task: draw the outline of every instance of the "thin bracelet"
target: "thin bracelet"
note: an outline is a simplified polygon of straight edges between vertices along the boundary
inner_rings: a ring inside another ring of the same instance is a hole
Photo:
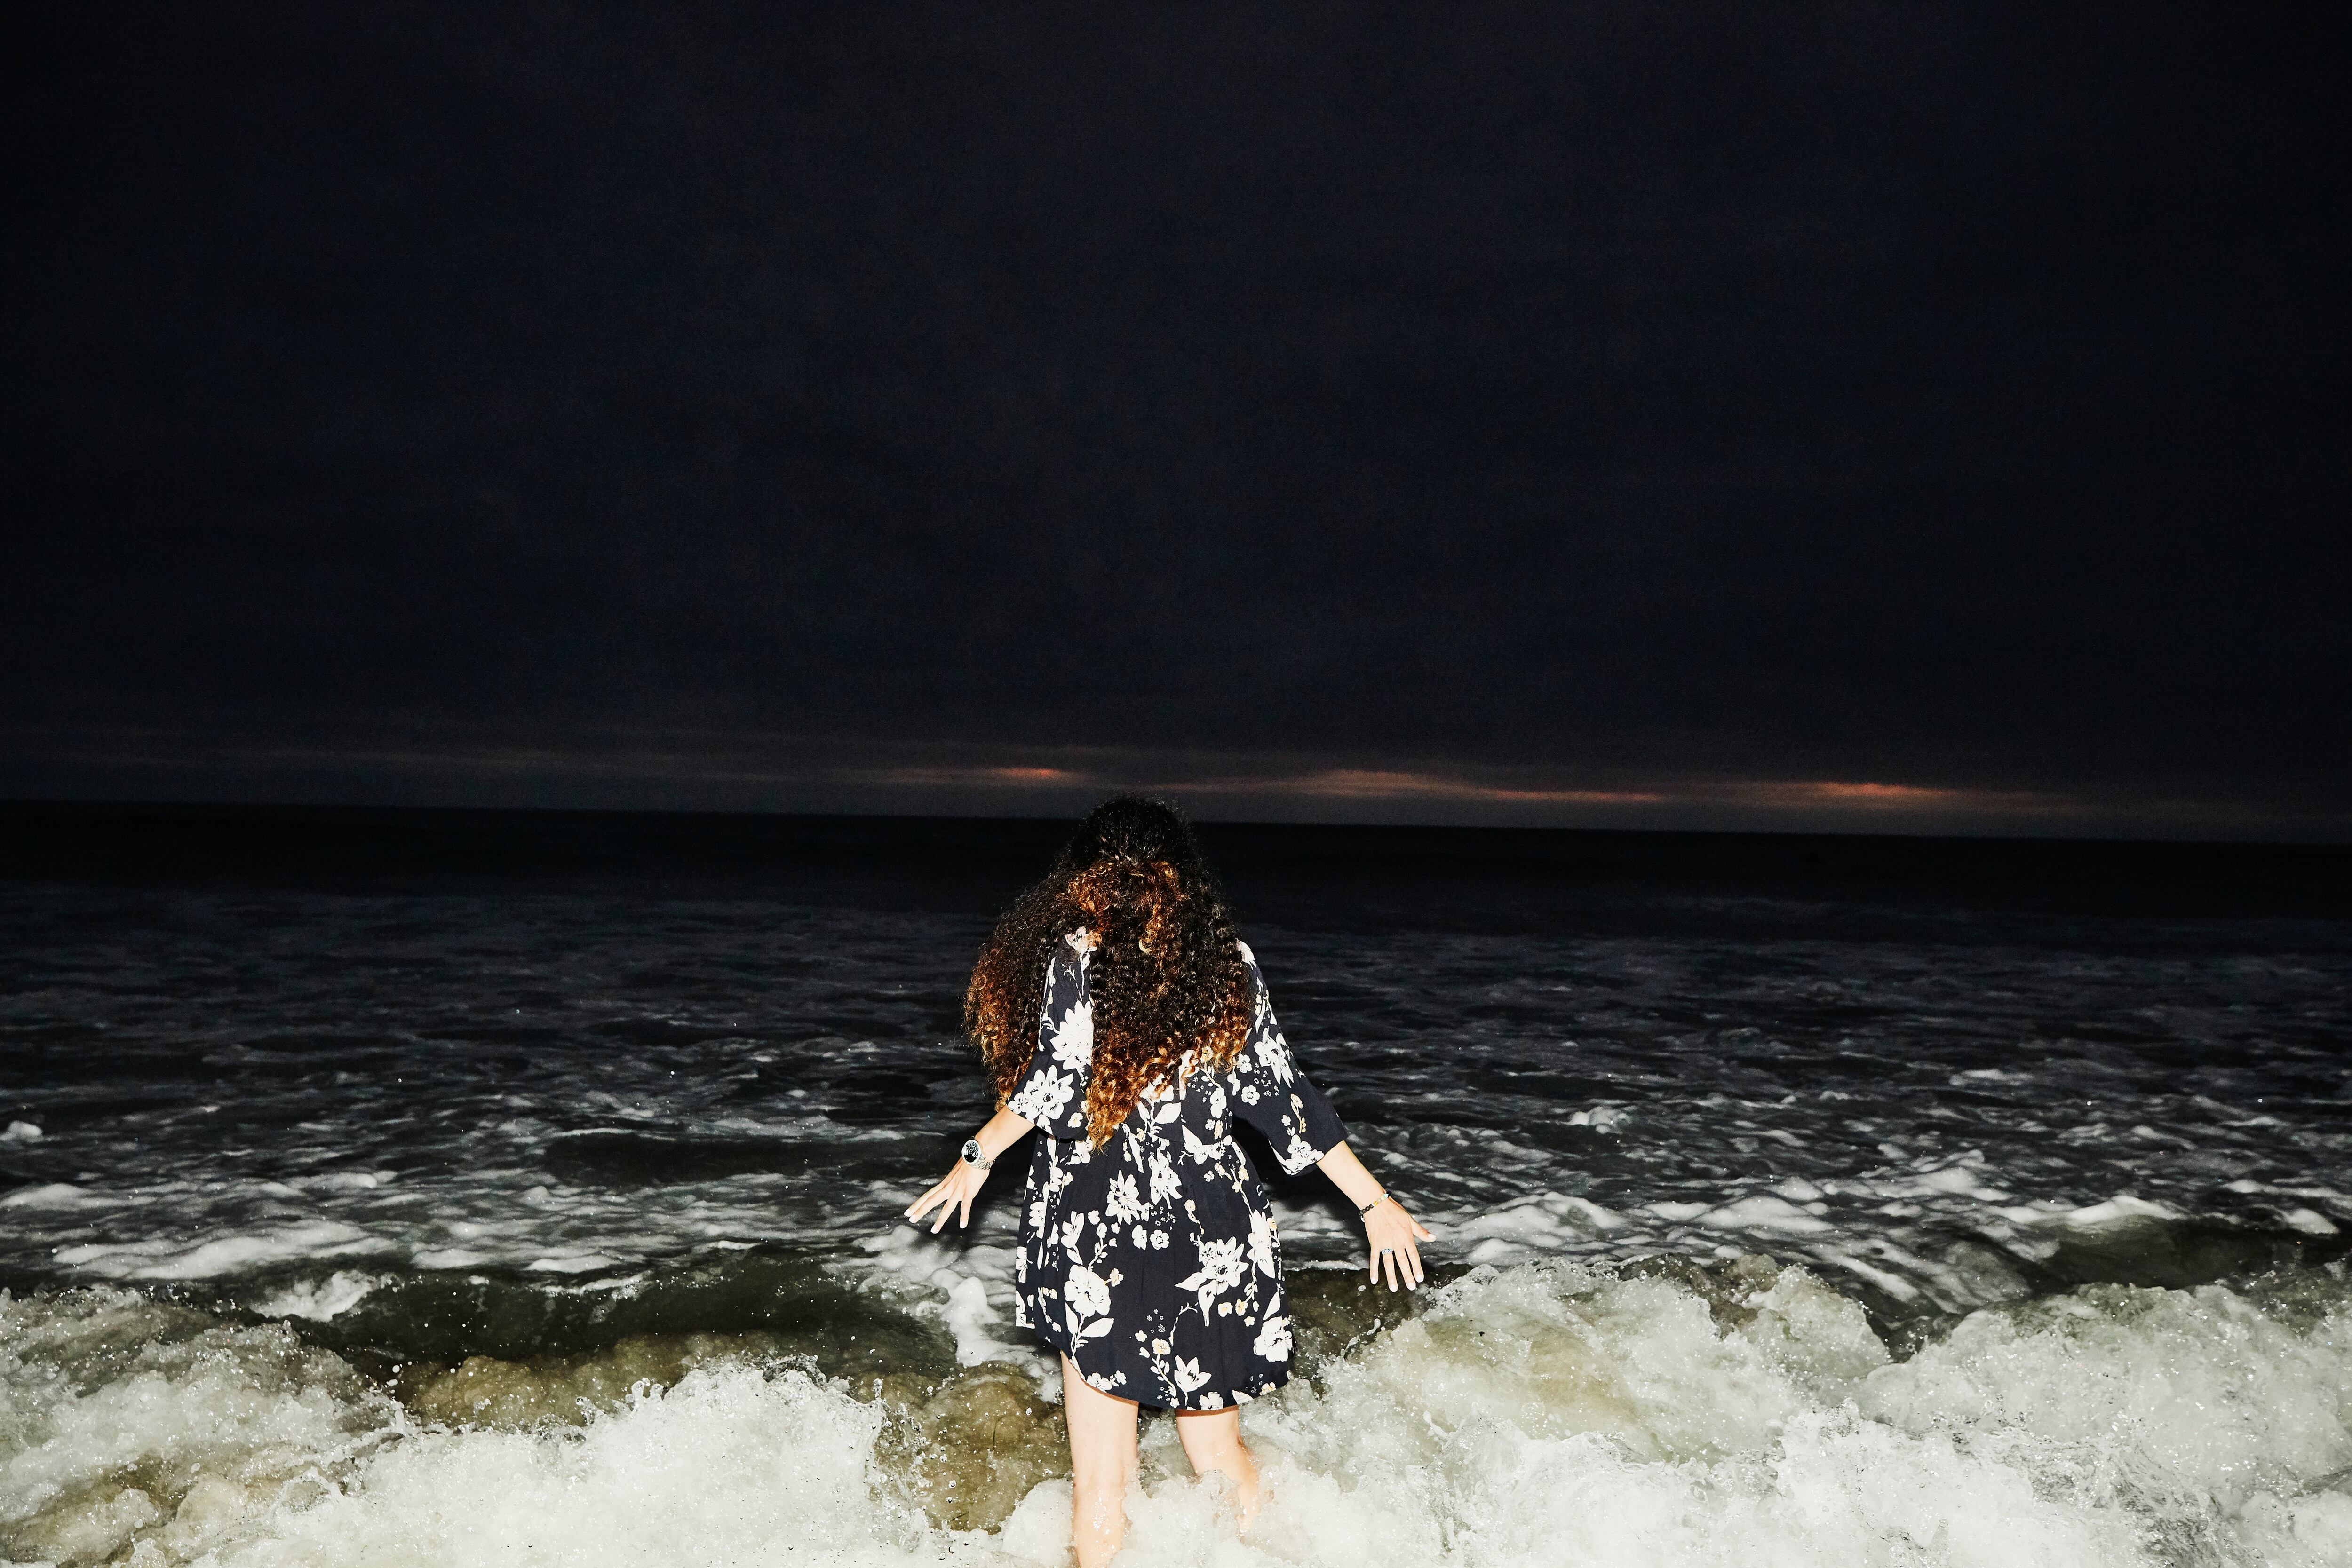
[[[1366,1217],[1383,1201],[1387,1199],[1389,1196],[1384,1189],[1369,1203],[1359,1208],[1360,1218]]]

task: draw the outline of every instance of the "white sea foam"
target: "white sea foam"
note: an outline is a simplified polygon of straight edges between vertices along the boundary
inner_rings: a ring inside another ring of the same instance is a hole
[[[82,1208],[100,1208],[115,1207],[121,1200],[67,1183],[46,1183],[20,1188],[0,1197],[0,1208],[15,1208],[64,1210]]]
[[[1711,1301],[1664,1277],[1625,1279],[1555,1263],[1478,1271],[1437,1292],[1423,1313],[1244,1413],[1272,1490],[1246,1546],[1219,1519],[1215,1492],[1187,1479],[1166,1422],[1148,1427],[1146,1480],[1131,1500],[1134,1564],[1837,1564],[2152,1568],[2158,1563],[2315,1568],[2352,1561],[2352,1291],[2329,1276],[2306,1277],[2301,1299],[2271,1308],[2216,1286],[2188,1292],[2105,1287],[1977,1314],[1909,1361],[1892,1363],[1854,1305],[1801,1271],[1747,1266]],[[907,1458],[884,1442],[887,1412],[792,1367],[709,1364],[573,1429],[422,1429],[338,1362],[278,1329],[230,1328],[123,1293],[0,1303],[0,1545],[18,1560],[264,1568],[512,1563],[1058,1562],[1066,1524],[1066,1485],[1039,1484],[995,1531],[938,1529],[908,1500]],[[970,1276],[950,1293],[950,1318],[986,1294]],[[970,1464],[971,1455],[933,1454],[916,1466]]]
[[[318,1322],[329,1322],[357,1305],[386,1281],[382,1277],[339,1270],[323,1281],[304,1281],[271,1292],[254,1304],[254,1312],[266,1318],[297,1317]]]
[[[127,1293],[102,1291],[49,1300],[15,1301],[0,1291],[0,1549],[18,1562],[102,1563],[139,1542],[142,1563],[186,1561],[199,1554],[223,1526],[261,1510],[293,1511],[321,1494],[320,1478],[404,1429],[399,1409],[333,1356],[304,1347],[283,1329],[236,1329]]]
[[[525,1272],[549,1272],[565,1274],[583,1274],[601,1272],[621,1267],[621,1260],[591,1250],[564,1253],[539,1258],[525,1265]]]
[[[985,1283],[978,1278],[961,1279],[950,1288],[942,1317],[955,1338],[958,1364],[977,1365],[1001,1355],[999,1330],[1006,1320],[991,1302]]]
[[[360,1466],[346,1489],[307,1509],[281,1512],[266,1529],[220,1552],[221,1568],[311,1568],[315,1565],[465,1563],[483,1568],[538,1563],[902,1563],[982,1555],[977,1543],[961,1552],[877,1486],[873,1454],[882,1413],[793,1371],[772,1376],[739,1370],[693,1372],[667,1393],[646,1392],[621,1415],[562,1436],[487,1432],[423,1433]]]
[[[2179,1211],[2167,1205],[2144,1199],[2130,1194],[2119,1194],[2103,1202],[2085,1206],[2053,1215],[2028,1217],[2075,1229],[2095,1229],[2137,1220],[2173,1220],[2180,1218]]]
[[[959,1364],[969,1366],[995,1359],[1018,1364],[1040,1381],[1041,1391],[1058,1391],[1056,1365],[1033,1335],[1011,1322],[1014,1249],[997,1241],[970,1240],[903,1224],[863,1240],[861,1248],[870,1260],[862,1270],[847,1270],[885,1284],[918,1315],[939,1318],[953,1335]]]
[[[330,1219],[312,1219],[259,1226],[248,1230],[212,1235],[189,1243],[173,1237],[156,1237],[131,1242],[86,1244],[58,1249],[56,1261],[98,1278],[120,1281],[188,1281],[224,1278],[281,1262],[315,1260],[395,1251],[395,1244],[354,1226]]]
[[[1447,1255],[1457,1254],[1475,1265],[1522,1261],[1550,1255],[1623,1228],[1625,1218],[1585,1198],[1546,1189],[1456,1221],[1444,1215],[1433,1217],[1445,1226],[1444,1245],[1433,1249]]]

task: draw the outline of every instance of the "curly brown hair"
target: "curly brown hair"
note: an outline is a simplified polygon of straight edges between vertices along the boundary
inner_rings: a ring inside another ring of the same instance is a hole
[[[964,1032],[982,1057],[1001,1106],[1024,1074],[1037,1044],[1045,977],[1055,946],[1067,933],[1084,927],[1097,942],[1088,975],[1095,1040],[1087,1107],[1090,1142],[1100,1147],[1146,1092],[1172,1081],[1189,1051],[1219,1069],[1230,1067],[1245,1041],[1255,1005],[1251,977],[1222,894],[1182,815],[1165,802],[1123,795],[1106,801],[1087,815],[1047,876],[1022,894],[998,923],[978,956],[963,1004]]]

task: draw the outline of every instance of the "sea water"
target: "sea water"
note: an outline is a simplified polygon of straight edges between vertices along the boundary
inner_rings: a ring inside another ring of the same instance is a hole
[[[1407,1297],[1364,1285],[1352,1213],[1313,1177],[1273,1181],[1298,1325],[1299,1378],[1244,1413],[1272,1490],[1245,1542],[1186,1470],[1166,1420],[1148,1421],[1130,1559],[1141,1563],[2352,1563],[2351,924],[2324,903],[2049,893],[2028,873],[1863,878],[1563,856],[1532,840],[1208,829],[1287,1034],[1373,1167],[1436,1233],[1432,1285]],[[594,824],[510,823],[493,847],[424,818],[373,827],[399,849],[373,858],[248,822],[242,853],[78,876],[61,854],[0,885],[0,1557],[62,1564],[1059,1562],[1069,1492],[1051,1364],[1010,1322],[1011,1189],[992,1187],[970,1231],[931,1236],[898,1218],[989,1109],[988,1089],[953,1032],[961,981],[991,915],[1052,848],[1037,825],[709,827],[686,846]]]

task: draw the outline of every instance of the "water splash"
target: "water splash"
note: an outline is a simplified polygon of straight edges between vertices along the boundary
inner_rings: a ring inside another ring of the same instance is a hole
[[[1374,1327],[1378,1294],[1307,1275],[1308,1375],[1244,1414],[1272,1491],[1247,1543],[1236,1542],[1214,1490],[1190,1480],[1167,1420],[1149,1421],[1131,1557],[1138,1564],[2332,1564],[2352,1559],[2352,1285],[2316,1270],[2245,1290],[2102,1287],[1978,1312],[1905,1359],[1892,1355],[1857,1304],[1803,1270],[1752,1258],[1706,1268],[1672,1260],[1643,1271],[1555,1263],[1474,1269]],[[924,1370],[839,1375],[772,1335],[643,1336],[572,1356],[412,1368],[383,1385],[291,1331],[101,1289],[0,1303],[0,1546],[17,1561],[230,1565],[703,1562],[1058,1562],[1068,1501],[1058,1416],[1022,1366],[958,1367],[943,1344]]]

